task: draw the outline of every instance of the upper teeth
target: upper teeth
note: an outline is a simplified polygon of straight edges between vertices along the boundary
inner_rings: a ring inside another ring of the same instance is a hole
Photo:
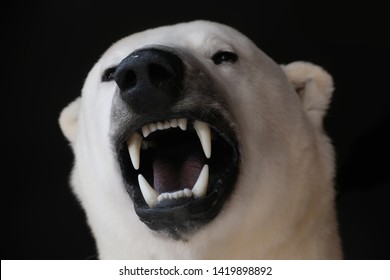
[[[142,138],[140,134],[136,133],[135,133],[128,139],[127,143],[128,145],[128,149],[132,163],[135,169],[137,170],[139,169],[140,161],[140,149],[142,142]]]
[[[159,194],[145,179],[142,174],[139,174],[138,179],[140,189],[145,200],[149,207],[155,207],[157,203],[166,199],[177,199],[183,197],[189,197],[193,196],[198,197],[202,197],[206,195],[208,183],[209,171],[208,165],[205,163],[192,190],[186,189],[170,193],[165,193]],[[141,146],[146,148],[149,146],[143,143],[143,138],[145,138],[157,130],[162,130],[178,127],[183,130],[187,130],[187,119],[181,118],[183,119],[176,119],[144,125],[141,129],[143,137],[137,132],[130,136],[127,142],[130,158],[134,168],[138,170],[140,166],[140,152]],[[207,158],[211,158],[211,134],[209,125],[200,121],[194,121],[193,126],[200,140],[204,153]]]
[[[179,126],[182,130],[186,130],[187,126],[187,119],[174,119],[163,122],[151,123],[152,124],[144,125],[142,128],[142,133],[145,138],[151,133],[156,131],[157,130],[163,130],[171,128],[175,128]]]
[[[211,154],[211,135],[209,126],[205,123],[200,121],[195,121],[194,123],[194,127],[201,142],[202,147],[206,157],[209,158],[210,158]]]

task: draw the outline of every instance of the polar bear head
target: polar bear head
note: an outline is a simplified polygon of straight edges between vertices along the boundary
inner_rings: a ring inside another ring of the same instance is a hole
[[[101,258],[338,258],[340,254],[334,210],[333,173],[333,150],[322,128],[322,121],[333,91],[332,79],[322,68],[306,62],[297,62],[280,67],[242,34],[227,26],[205,21],[196,21],[158,28],[131,35],[119,41],[107,50],[89,73],[82,91],[82,95],[63,110],[60,117],[60,125],[74,152],[75,160],[71,182],[75,193],[85,210]]]

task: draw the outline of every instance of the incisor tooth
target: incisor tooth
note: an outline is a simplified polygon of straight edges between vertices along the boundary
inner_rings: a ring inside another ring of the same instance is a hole
[[[153,123],[151,123],[150,125],[149,123],[149,128],[151,132],[151,133],[156,131],[157,129],[157,124]]]
[[[164,200],[171,199],[176,199],[188,197],[188,198],[193,196],[193,192],[190,189],[186,188],[183,190],[178,191],[171,193],[164,193],[160,194],[157,198],[157,201],[160,202]]]
[[[144,175],[139,174],[138,176],[138,180],[139,186],[145,201],[148,205],[151,208],[155,207],[157,203],[157,200],[158,194],[149,184],[143,176]]]
[[[142,142],[142,137],[140,134],[136,133],[134,133],[128,140],[127,142],[129,154],[134,168],[137,170],[139,169],[140,161],[140,150]]]
[[[149,129],[148,125],[144,125],[142,128],[142,133],[145,138],[151,133],[150,129]]]
[[[169,121],[165,121],[163,125],[163,129],[168,129],[172,126],[171,125]]]
[[[172,128],[179,126],[182,130],[186,130],[187,128],[187,119],[183,118],[181,119],[174,119],[163,122],[150,123],[150,124],[145,125],[141,128],[143,137],[147,138],[146,137],[157,130],[162,130]]]
[[[168,193],[164,193],[160,194],[157,198],[157,201],[160,202],[166,199],[168,199]]]
[[[206,194],[208,185],[209,169],[208,165],[206,164],[205,164],[202,169],[196,182],[193,188],[192,187],[192,191],[195,197],[204,197]]]
[[[191,190],[187,188],[186,188],[183,190],[184,196],[189,197],[191,197],[193,194]]]
[[[173,128],[177,127],[178,126],[178,122],[177,119],[172,119],[170,122],[170,126]]]
[[[186,130],[187,128],[187,119],[178,119],[178,125],[182,130]]]
[[[199,121],[195,121],[193,126],[196,131],[199,138],[204,152],[206,157],[209,158],[211,157],[211,134],[209,125],[203,122]]]

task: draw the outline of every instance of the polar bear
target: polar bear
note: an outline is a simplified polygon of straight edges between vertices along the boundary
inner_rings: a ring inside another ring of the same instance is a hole
[[[332,77],[320,67],[307,62],[297,62],[280,66],[259,49],[252,41],[231,27],[208,21],[193,21],[149,30],[131,35],[112,45],[94,66],[88,75],[80,97],[63,109],[59,121],[61,129],[69,141],[75,157],[71,180],[74,192],[85,210],[88,222],[96,241],[99,258],[104,259],[338,259],[342,257],[335,213],[333,180],[334,174],[334,154],[332,146],[322,127],[322,121],[333,92]]]

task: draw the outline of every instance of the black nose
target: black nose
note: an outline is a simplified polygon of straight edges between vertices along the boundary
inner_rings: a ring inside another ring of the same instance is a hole
[[[116,82],[120,89],[120,93],[124,101],[135,111],[139,113],[143,113],[167,110],[176,102],[179,97],[182,88],[184,73],[184,65],[182,60],[176,55],[171,52],[154,48],[137,50],[121,61],[116,70],[114,76]]]

